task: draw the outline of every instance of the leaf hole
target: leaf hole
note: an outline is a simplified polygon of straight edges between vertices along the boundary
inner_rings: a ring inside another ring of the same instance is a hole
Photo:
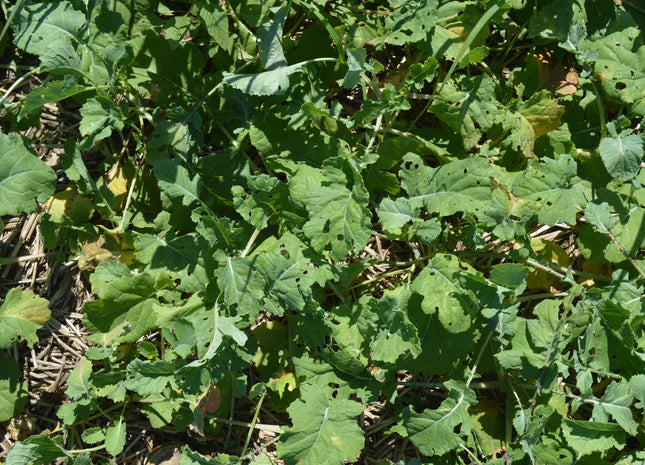
[[[617,82],[615,85],[616,90],[622,90],[626,88],[627,87],[625,83],[621,82]]]

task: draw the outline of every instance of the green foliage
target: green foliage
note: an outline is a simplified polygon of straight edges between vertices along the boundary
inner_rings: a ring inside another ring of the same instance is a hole
[[[400,463],[615,464],[642,459],[645,400],[645,240],[642,160],[643,66],[642,16],[628,2],[566,1],[259,1],[194,2],[140,1],[83,2],[17,2],[13,24],[13,57],[40,65],[29,74],[46,73],[46,81],[21,100],[1,99],[6,118],[0,138],[0,214],[14,216],[42,209],[39,226],[45,246],[77,259],[96,296],[81,307],[89,347],[67,378],[66,401],[55,410],[64,434],[43,433],[15,443],[6,463],[49,463],[63,457],[74,463],[121,459],[138,413],[154,429],[171,429],[203,440],[218,436],[223,423],[268,429],[277,434],[277,457],[287,464],[336,464],[369,461],[370,448],[393,439],[409,444]],[[68,129],[58,172],[39,160],[18,132],[37,118],[44,104],[75,100],[79,125]],[[32,348],[49,317],[48,302],[18,288],[8,290],[0,311],[0,348],[9,349],[24,340]],[[20,414],[27,400],[26,386],[14,358],[0,355],[0,422]],[[244,434],[207,456],[183,446],[181,464],[271,464],[269,455],[250,453]],[[256,403],[253,415],[238,419],[241,396]],[[283,413],[284,424],[266,425],[266,408]]]
[[[38,158],[21,137],[14,134],[10,135],[0,134],[0,215],[17,215],[24,212],[32,212],[37,208],[36,201],[43,202],[54,192],[56,181],[56,176],[53,170]]]

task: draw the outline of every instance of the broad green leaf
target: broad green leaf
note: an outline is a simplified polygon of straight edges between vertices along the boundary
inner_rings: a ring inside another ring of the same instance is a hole
[[[71,40],[67,37],[63,37],[49,45],[41,55],[41,70],[48,71],[53,74],[68,74],[78,76],[82,74],[81,70],[82,68],[81,58],[78,54]]]
[[[272,217],[276,219],[284,215],[288,215],[291,208],[289,200],[289,195],[288,186],[277,178],[262,174],[247,178],[248,188],[251,192],[247,194],[245,189],[241,186],[233,186],[232,191],[234,205],[239,214],[243,216],[245,220],[258,229],[264,229]]]
[[[178,366],[176,363],[172,363],[161,360],[153,362],[144,362],[139,359],[136,359],[128,364],[128,378],[125,382],[125,387],[143,396],[154,394],[160,395],[168,385],[173,384]]]
[[[429,51],[436,59],[458,60],[461,55],[469,52],[471,48],[475,48],[485,45],[486,40],[490,33],[490,26],[486,23],[479,29],[474,37],[472,35],[483,13],[480,6],[475,3],[459,1],[449,1],[441,4],[437,10],[436,26],[429,41]]]
[[[43,105],[48,103],[57,102],[65,99],[88,91],[88,88],[77,84],[76,80],[70,76],[62,81],[54,81],[49,83],[45,86],[40,86],[32,90],[25,99],[20,109],[19,118],[23,118],[36,110],[42,109]]]
[[[643,156],[643,141],[639,135],[630,134],[626,130],[618,134],[614,134],[614,137],[607,137],[602,140],[598,150],[605,166],[608,172],[615,178],[624,181],[629,181],[637,175],[641,167],[641,160]]]
[[[593,63],[594,72],[599,75],[602,88],[609,98],[616,102],[628,104],[634,115],[645,116],[645,102],[643,102],[643,96],[645,92],[645,48],[641,29],[633,26],[605,35],[601,35],[593,40],[587,40],[579,44],[579,48],[584,52],[578,55],[584,61]]]
[[[147,264],[146,271],[172,272],[172,279],[181,279],[177,289],[183,292],[198,292],[209,282],[214,264],[206,257],[203,251],[208,250],[208,244],[202,237],[194,233],[177,236],[175,232],[171,231],[156,235],[144,234],[139,237],[134,244],[137,251],[136,257],[143,263]]]
[[[496,124],[509,126],[510,122],[519,127],[518,123],[510,120],[521,118],[526,125],[530,127],[524,118],[519,117],[517,113],[506,111],[500,111],[495,104],[495,94],[491,92],[494,88],[492,83],[482,77],[471,82],[467,80],[462,87],[450,81],[441,87],[441,93],[434,98],[431,109],[437,118],[442,121],[460,137],[464,151],[469,151],[475,148],[484,134]],[[492,138],[496,139],[501,137],[496,134]],[[501,134],[502,138],[506,134]]]
[[[480,158],[456,161],[434,168],[429,168],[418,155],[408,154],[403,157],[404,162],[400,171],[401,185],[407,193],[410,204],[414,209],[425,208],[429,214],[437,214],[441,216],[448,216],[457,212],[476,213],[484,209],[490,205],[491,196],[490,177],[496,175],[498,169]]]
[[[468,265],[460,262],[455,256],[446,254],[437,254],[414,280],[411,286],[411,290],[423,296],[422,308],[426,314],[437,314],[445,329],[452,333],[460,333],[468,330],[471,326],[475,315],[476,303],[468,292],[462,285],[459,278],[466,272],[475,272]]]
[[[63,1],[48,3],[40,3],[32,1],[27,1],[21,4],[17,4],[18,11],[14,19],[13,25],[16,29],[14,40],[16,46],[29,53],[37,55],[45,54],[50,47],[56,47],[64,43],[64,39],[77,43],[79,42],[78,33],[80,28],[86,24],[84,13],[73,9],[71,2]]]
[[[422,244],[430,244],[438,237],[442,230],[442,226],[438,218],[432,218],[428,220],[415,219],[410,229],[410,230]]]
[[[258,27],[256,34],[260,59],[266,71],[284,67],[288,65],[282,49],[282,36],[285,21],[289,12],[289,8],[285,7],[281,7],[274,10],[274,18]]]
[[[556,336],[558,336],[559,314],[559,309],[562,302],[555,300],[542,300],[533,311],[534,315],[538,318],[529,320],[526,323],[532,341],[536,348],[543,349],[547,349],[555,347],[556,342],[562,343],[562,341],[555,341]]]
[[[118,418],[120,419],[114,424],[106,428],[105,438],[105,448],[108,453],[113,456],[116,456],[122,452],[125,446],[126,438],[126,425],[122,418]]]
[[[0,133],[0,216],[11,215],[17,215],[24,212],[29,213],[34,211],[37,207],[37,202],[44,202],[54,193],[57,177],[54,171],[36,156],[35,152],[29,148],[24,138],[14,134],[8,135]]]
[[[437,375],[442,376],[449,373],[454,376],[458,376],[465,370],[469,353],[473,350],[473,346],[480,333],[477,327],[471,327],[471,330],[456,334],[447,329],[436,314],[429,315],[422,310],[422,297],[415,293],[409,302],[408,311],[411,322],[416,326],[422,351],[418,357],[405,357],[397,363],[399,368],[422,373],[432,376]]]
[[[601,452],[613,448],[621,449],[625,444],[625,432],[620,425],[607,423],[582,421],[577,421],[564,419],[562,423],[562,430],[569,446],[582,455],[590,454],[594,452]]]
[[[271,70],[253,74],[244,74],[224,73],[224,82],[232,87],[248,94],[261,96],[278,95],[285,94],[290,85],[289,76],[302,70],[303,64],[299,63],[293,65],[276,68]]]
[[[202,68],[204,64],[205,56],[195,44],[188,42],[181,42],[173,49],[170,42],[165,40],[158,40],[161,29],[161,24],[158,28],[151,26],[142,29],[142,33],[133,37],[129,42],[133,49],[135,59],[130,68],[128,83],[140,88],[142,94],[148,94],[158,106],[182,106],[190,108],[202,99],[204,93],[202,89],[205,80],[202,76]]]
[[[82,136],[88,137],[91,145],[110,136],[113,130],[122,131],[124,127],[124,122],[127,116],[124,112],[121,107],[115,105],[108,99],[104,97],[95,97],[85,102],[80,111],[82,118],[79,128]]]
[[[601,227],[594,230],[588,225],[584,225],[577,239],[578,246],[583,256],[589,260],[618,263],[628,260],[621,248],[630,256],[634,257],[645,244],[645,239],[642,235],[643,226],[645,222],[645,209],[637,208],[626,217],[615,219],[616,223],[612,225],[614,218],[610,219],[611,230]],[[595,212],[592,208],[591,212],[597,217],[592,216],[592,221],[598,222],[605,216],[603,212]],[[607,237],[610,231],[619,246]],[[599,220],[598,215],[603,215]]]
[[[364,411],[363,405],[352,400],[333,398],[331,389],[324,386],[313,386],[306,384],[300,386],[301,398],[292,403],[288,410],[294,426],[282,434],[278,443],[278,456],[283,459],[286,465],[318,465],[324,463],[342,463],[346,460],[355,461],[364,445],[364,438],[362,430],[355,421],[355,417]]]
[[[587,203],[580,189],[576,184],[576,176],[577,166],[575,161],[570,155],[562,155],[558,160],[545,159],[531,163],[529,167],[517,177],[512,187],[512,193],[523,199],[534,201],[537,212],[537,218],[540,223],[551,226],[563,222],[570,225],[575,225],[577,210],[583,208]]]
[[[529,37],[538,37],[542,39],[560,40],[559,46],[571,52],[576,52],[578,44],[586,37],[587,33],[585,25],[587,21],[587,16],[584,6],[584,2],[580,3],[575,0],[561,0],[557,3],[546,4],[535,16],[531,17],[528,28]]]
[[[472,422],[468,409],[477,403],[476,394],[461,381],[451,380],[444,383],[449,392],[447,397],[438,409],[426,409],[419,415],[409,406],[402,411],[402,425],[405,429],[411,441],[421,453],[427,456],[442,455],[459,446],[463,440],[461,436],[470,434]],[[459,427],[459,433],[454,432]]]
[[[7,421],[21,413],[25,406],[27,399],[27,392],[25,384],[20,380],[22,373],[14,358],[5,351],[0,352],[0,421],[3,422]]]
[[[256,268],[261,274],[266,284],[264,303],[265,308],[275,314],[282,314],[284,310],[301,311],[304,307],[307,299],[312,293],[312,287],[317,281],[320,285],[334,276],[328,271],[327,264],[311,256],[311,250],[307,251],[305,245],[292,234],[288,233],[276,240],[269,239],[259,247]]]
[[[437,0],[419,1],[408,0],[410,1],[395,2],[398,4],[392,15],[388,17],[385,24],[388,31],[382,41],[394,45],[401,45],[423,41],[429,38],[432,31],[437,20]]]
[[[108,283],[99,300],[87,302],[83,307],[83,321],[86,327],[93,332],[107,333],[125,321],[129,322],[130,328],[122,339],[132,342],[138,339],[155,326],[156,317],[152,307],[157,300],[154,296],[157,290],[169,285],[170,280],[166,277],[156,279],[147,272],[132,276],[124,276]]]
[[[178,163],[177,160],[164,159],[154,164],[153,171],[159,182],[160,189],[171,198],[175,199],[180,199],[184,206],[190,206],[194,202],[199,201],[199,196],[201,189],[201,180],[199,175],[195,175],[192,179],[187,169]]]
[[[366,207],[369,198],[360,178],[354,173],[349,180],[344,168],[347,166],[340,159],[333,159],[324,165],[324,179],[314,184],[309,184],[309,190],[304,197],[305,205],[309,213],[309,219],[303,229],[315,250],[320,253],[327,251],[331,252],[331,257],[335,260],[341,260],[353,249],[358,252],[364,248],[371,235],[371,214]],[[305,174],[305,170],[296,174],[295,178]],[[348,181],[353,181],[353,185],[348,185]]]
[[[637,426],[632,414],[631,407],[633,400],[630,390],[627,384],[614,381],[608,387],[604,394],[598,401],[594,402],[593,419],[599,422],[607,422],[610,416],[630,435],[637,435]]]
[[[16,442],[7,454],[5,465],[48,465],[55,462],[57,458],[66,457],[70,460],[73,456],[65,451],[62,445],[61,436],[57,436],[58,441],[48,438],[49,431],[45,431],[37,435],[34,435],[23,441]]]
[[[410,66],[405,82],[408,84],[413,91],[418,91],[422,90],[426,83],[432,82],[436,75],[438,66],[438,62],[434,57],[430,57],[422,63],[416,63]]]
[[[379,207],[378,214],[384,231],[394,233],[400,228],[413,220],[417,217],[419,212],[413,210],[409,200],[405,198],[400,198],[393,200],[390,198],[384,198]]]
[[[200,10],[199,16],[206,29],[217,45],[223,49],[228,51],[230,38],[229,37],[229,30],[228,17],[225,11],[216,3],[209,3],[204,4]]]
[[[516,288],[526,282],[527,275],[527,271],[525,266],[521,264],[507,263],[502,263],[493,266],[490,275],[490,280],[496,284],[512,289]]]
[[[358,309],[354,311],[357,326],[363,336],[370,345],[372,359],[388,363],[395,363],[398,358],[407,353],[414,357],[421,354],[421,345],[415,325],[411,322],[407,313],[407,302],[411,296],[409,291],[399,292],[389,292],[379,299],[362,299],[358,303]]]
[[[602,204],[592,203],[587,204],[585,211],[585,218],[587,222],[603,233],[608,233],[610,226],[610,213],[607,202],[600,203]]]
[[[22,340],[26,340],[29,346],[32,346],[38,342],[36,331],[42,327],[50,320],[51,313],[48,307],[49,303],[46,299],[37,297],[32,291],[24,291],[19,288],[12,288],[7,294],[4,302],[0,308],[0,349],[8,349]]]
[[[223,292],[224,303],[228,306],[236,309],[236,313],[242,316],[250,322],[254,321],[260,311],[260,301],[264,295],[263,290],[264,282],[259,272],[255,268],[255,262],[258,257],[238,257],[234,258],[222,255],[220,257],[221,266],[215,273],[219,289]]]

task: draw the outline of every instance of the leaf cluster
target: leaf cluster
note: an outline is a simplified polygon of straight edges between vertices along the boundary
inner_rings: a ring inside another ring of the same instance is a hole
[[[14,215],[39,209],[43,244],[76,258],[96,297],[82,307],[89,348],[67,379],[66,402],[56,409],[64,433],[81,428],[81,446],[73,435],[43,432],[13,446],[6,463],[47,463],[61,456],[80,464],[102,456],[118,457],[126,447],[129,410],[146,417],[152,428],[174,428],[207,442],[234,420],[236,398],[256,402],[255,414],[247,425],[279,433],[275,454],[287,464],[337,464],[365,459],[384,434],[404,439],[414,450],[408,463],[465,463],[516,464],[630,463],[642,459],[645,396],[644,253],[643,137],[643,14],[625,2],[507,0],[249,1],[196,2],[64,0],[57,2],[19,1],[10,9],[14,56],[35,56],[47,81],[19,102],[1,107],[15,124],[0,137],[0,215]],[[67,185],[56,188],[56,175],[16,132],[48,103],[76,101],[80,123],[70,129],[61,165]],[[50,318],[46,302],[14,288],[0,308],[0,350],[21,340],[37,343],[36,329]],[[228,443],[208,457],[184,447],[181,464],[273,463],[268,455],[248,452],[250,434],[241,450]],[[0,420],[18,414],[25,401],[17,365],[1,372]],[[291,424],[264,425],[257,420],[263,405],[288,415]],[[362,413],[381,407],[383,427]]]

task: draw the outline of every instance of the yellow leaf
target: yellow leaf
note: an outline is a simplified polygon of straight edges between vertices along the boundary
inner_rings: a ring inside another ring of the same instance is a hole
[[[68,216],[77,223],[87,222],[91,216],[93,211],[93,205],[91,200],[88,196],[79,194],[74,186],[69,186],[65,190],[55,193],[45,204],[44,209],[51,215],[54,222],[60,222],[64,216]]]
[[[587,273],[591,273],[603,276],[610,278],[613,270],[612,264],[608,263],[597,262],[589,260],[586,260],[582,266],[582,271]],[[579,282],[584,283],[588,287],[594,287],[597,283],[591,278],[580,277]]]
[[[116,209],[119,210],[122,208],[127,196],[128,188],[128,179],[122,164],[116,164],[107,172],[104,179],[104,183],[114,195],[117,201],[117,205]]]
[[[542,259],[558,265],[564,268],[568,268],[569,264],[569,257],[564,249],[560,246],[552,241],[537,239],[531,239],[531,247],[540,255]],[[555,287],[559,280],[557,277],[540,269],[535,269],[527,274],[527,288],[532,289],[550,291]]]
[[[87,242],[83,244],[78,264],[80,271],[93,271],[99,263],[115,258],[112,252],[102,247],[105,243],[104,237],[99,237],[95,242]]]

